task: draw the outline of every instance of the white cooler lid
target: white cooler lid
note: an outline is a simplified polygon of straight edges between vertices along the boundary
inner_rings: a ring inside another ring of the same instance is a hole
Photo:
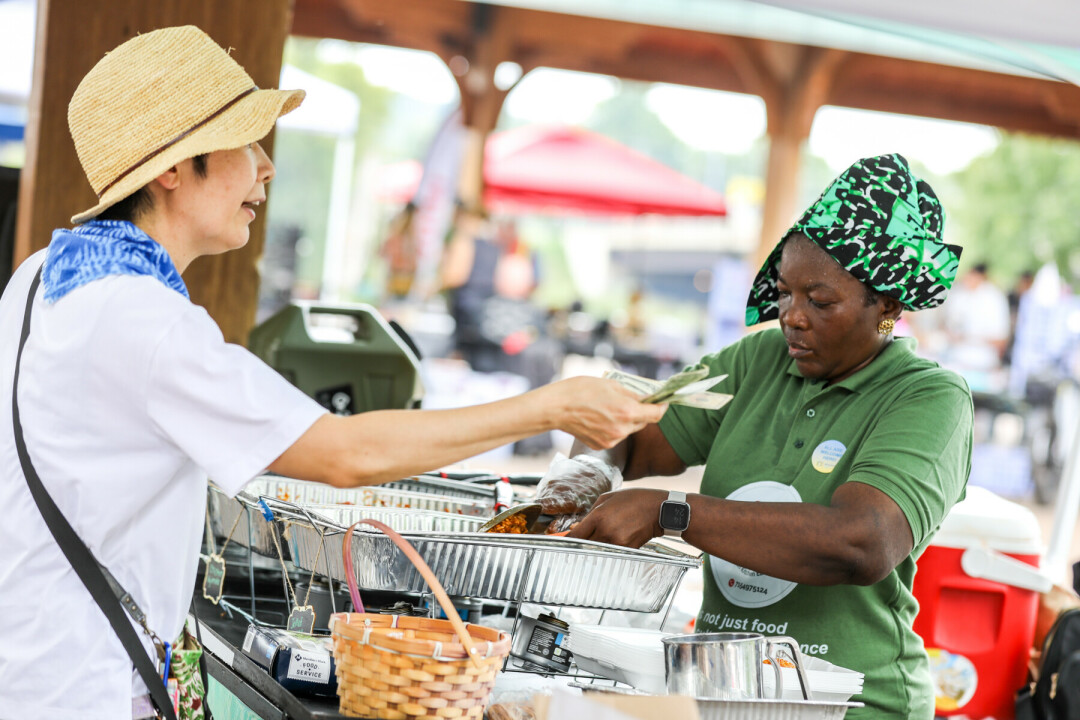
[[[1004,553],[1034,555],[1041,555],[1044,550],[1041,529],[1036,517],[1028,508],[1005,499],[984,488],[968,485],[966,499],[954,506],[943,522],[941,528],[931,541],[930,545],[957,548],[984,547]]]

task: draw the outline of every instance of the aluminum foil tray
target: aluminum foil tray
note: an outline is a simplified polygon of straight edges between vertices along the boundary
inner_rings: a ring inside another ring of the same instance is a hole
[[[251,480],[241,494],[255,497],[264,496],[287,502],[299,503],[305,505],[328,505],[337,504],[382,507],[396,507],[455,513],[487,519],[494,514],[494,495],[489,492],[483,496],[466,497],[437,494],[430,491],[415,492],[386,485],[368,486],[353,488],[338,488],[321,483],[267,475]]]
[[[212,532],[222,543],[239,516],[231,541],[260,554],[276,558],[277,552],[272,536],[277,532],[283,557],[289,559],[290,553],[281,535],[282,528],[264,517],[259,501],[265,497],[269,506],[276,513],[282,508],[301,514],[306,507],[377,508],[384,510],[402,509],[411,514],[390,514],[378,518],[397,530],[431,530],[447,532],[471,532],[494,514],[494,498],[491,489],[433,477],[430,483],[422,478],[410,478],[387,485],[342,489],[319,483],[268,475],[254,479],[234,498],[228,498],[217,486],[210,485],[208,504]],[[346,513],[327,515],[331,510],[320,513],[347,527],[362,515]],[[458,492],[457,496],[436,494],[435,490]]]
[[[311,505],[303,504],[297,506],[313,515],[317,515],[343,527],[347,527],[361,519],[372,519],[381,521],[400,533],[421,531],[428,532],[476,532],[485,521],[483,518],[444,512],[407,509],[340,505]]]
[[[700,720],[839,720],[844,717],[849,708],[862,707],[863,703],[853,702],[841,703],[817,701],[760,700],[734,701],[697,699]]]
[[[416,548],[450,595],[551,605],[647,612],[659,612],[687,569],[699,566],[699,559],[658,545],[656,550],[632,550],[590,541],[544,536],[516,536],[463,533],[413,532],[401,533]],[[425,582],[406,557],[381,532],[356,529],[352,545],[352,563],[360,589],[421,593],[429,591]],[[322,557],[329,561],[330,573],[338,580],[345,581],[342,559],[342,526],[316,519],[314,523],[300,521],[290,527],[289,540],[294,564],[301,569],[323,571],[327,568],[320,559],[319,568],[313,568],[325,534]]]
[[[839,720],[844,717],[848,709],[863,707],[861,702],[838,702],[794,700],[721,700],[698,698],[696,700],[700,720]],[[648,696],[652,694],[629,687],[620,686],[610,687],[582,681],[567,683],[571,687],[577,688],[590,693],[602,693],[626,695]]]
[[[435,477],[423,476],[415,476],[385,483],[379,486],[409,492],[433,494],[466,499],[476,502],[485,503],[494,506],[495,500],[494,489],[489,485],[483,485]]]

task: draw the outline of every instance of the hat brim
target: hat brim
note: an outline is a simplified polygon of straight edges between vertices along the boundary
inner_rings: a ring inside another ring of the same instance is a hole
[[[255,91],[218,116],[135,169],[106,191],[95,206],[72,216],[71,222],[77,225],[93,219],[109,208],[135,192],[178,163],[198,155],[241,147],[261,139],[270,132],[278,118],[299,106],[305,95],[304,90],[281,90],[267,89]]]

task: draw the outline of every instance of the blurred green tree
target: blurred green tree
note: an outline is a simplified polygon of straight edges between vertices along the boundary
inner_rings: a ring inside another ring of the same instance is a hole
[[[700,152],[684,143],[646,104],[645,95],[651,85],[647,83],[622,81],[619,85],[618,91],[605,101],[598,103],[589,117],[582,123],[583,127],[611,138],[648,156],[672,168],[683,169],[700,165]]]
[[[1048,262],[1055,262],[1063,278],[1073,283],[1080,275],[1080,214],[1075,206],[1076,188],[1080,187],[1080,142],[1018,134],[1004,133],[995,151],[976,159],[966,168],[952,176],[958,192],[951,214],[957,225],[957,239],[965,248],[962,264],[968,267],[977,262],[986,262],[994,279],[1003,287],[1011,287],[1021,272],[1036,269]]]

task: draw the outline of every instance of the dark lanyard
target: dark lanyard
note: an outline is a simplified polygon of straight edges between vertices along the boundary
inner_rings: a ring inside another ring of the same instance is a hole
[[[33,300],[41,279],[40,267],[29,289],[12,384],[12,413],[16,447],[27,484],[51,533],[78,576],[109,621],[147,687],[154,705],[167,720],[177,720],[165,686],[150,657],[146,652],[135,629],[125,615],[125,611],[153,641],[160,655],[164,653],[165,646],[147,624],[145,616],[130,594],[126,593],[109,571],[99,564],[56,505],[41,481],[31,461],[24,441],[17,399],[17,387],[23,350],[29,335]]]

